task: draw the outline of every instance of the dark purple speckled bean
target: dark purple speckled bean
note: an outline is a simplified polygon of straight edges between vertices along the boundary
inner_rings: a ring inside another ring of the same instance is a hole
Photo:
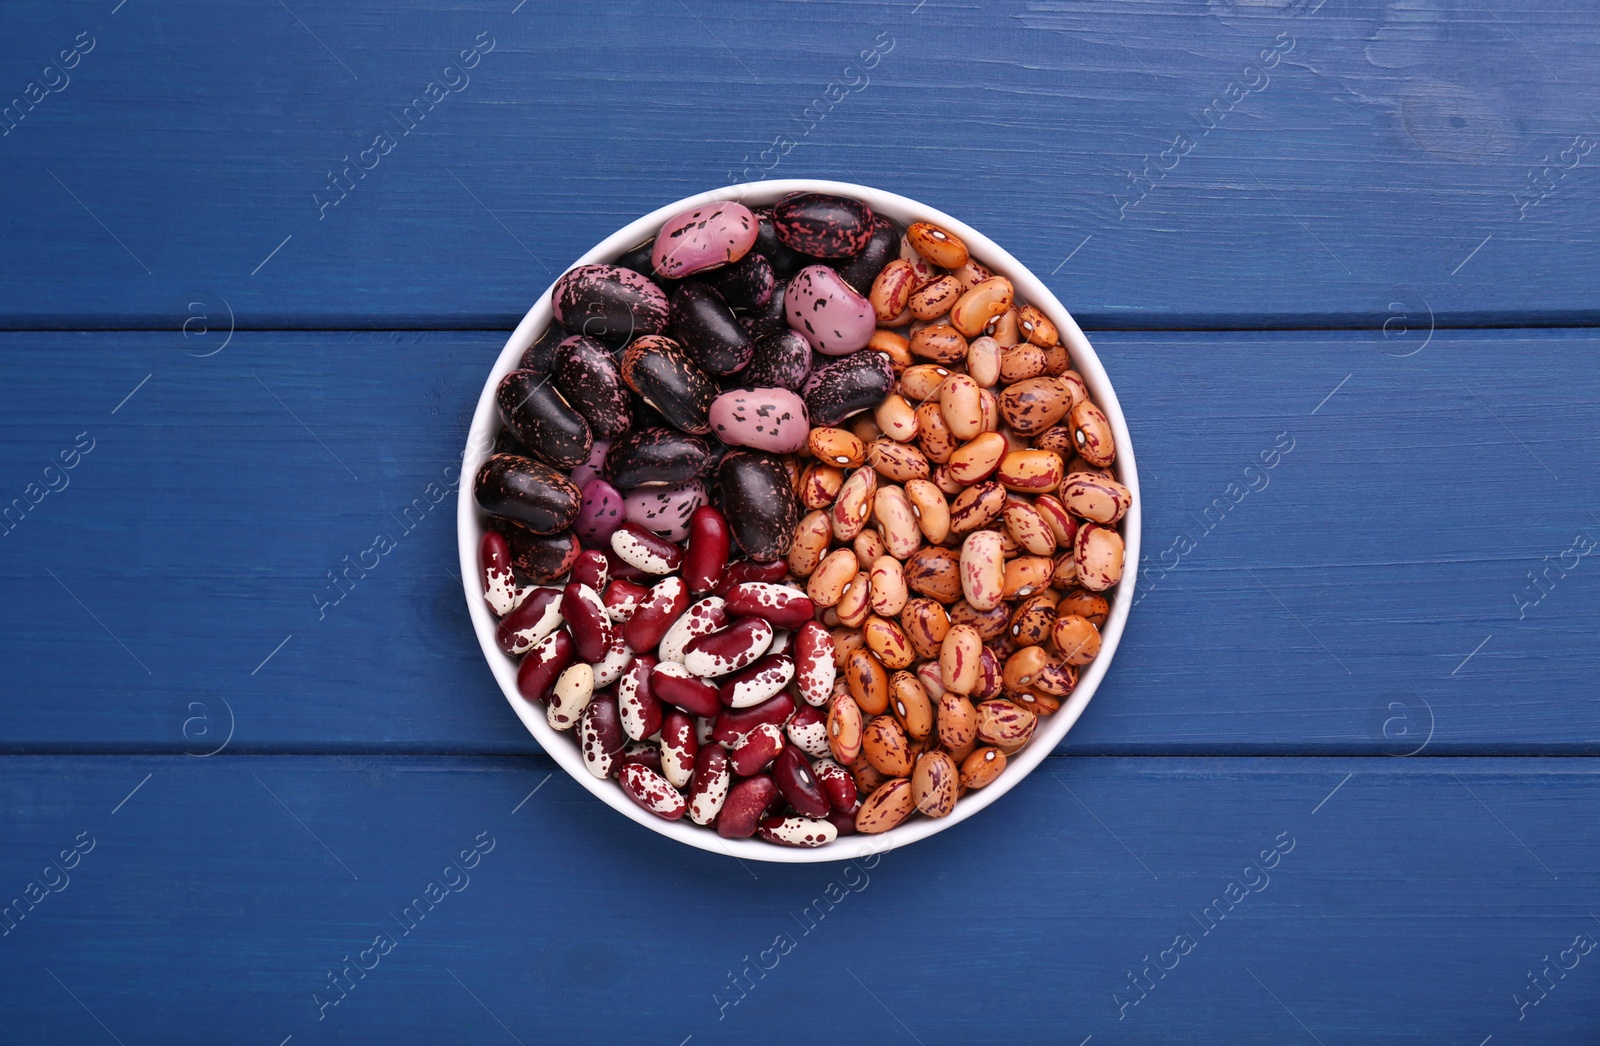
[[[703,278],[720,293],[729,306],[737,310],[753,310],[762,308],[770,302],[777,282],[771,263],[762,253],[752,250],[740,261],[703,274]],[[894,246],[898,252],[898,236]]]
[[[895,375],[888,357],[878,351],[862,351],[833,361],[813,371],[802,391],[813,426],[834,426],[854,414],[877,407],[895,388]]]
[[[574,268],[557,281],[553,294],[553,310],[557,322],[569,332],[593,337],[612,347],[618,347],[638,336],[661,333],[666,329],[669,313],[668,298],[664,291],[647,277],[635,271],[611,265],[585,265]]]
[[[785,281],[814,260],[792,249],[778,237],[773,220],[772,207],[758,209],[755,213],[759,224],[757,242],[754,249],[768,259],[778,280]]]
[[[647,336],[633,341],[622,356],[621,369],[623,378],[630,388],[654,408],[673,427],[690,434],[705,434],[711,432],[707,414],[718,389],[705,372],[698,367],[678,343],[667,337]]]
[[[877,276],[888,263],[899,258],[902,232],[888,218],[878,215],[873,218],[868,243],[858,254],[847,260],[835,263],[835,269],[846,282],[861,295],[867,296]]]
[[[487,458],[475,477],[474,492],[478,504],[487,512],[516,520],[535,533],[549,534],[564,530],[571,525],[579,512],[579,490],[564,474],[529,458],[508,454],[497,454]]]
[[[724,376],[734,374],[743,369],[751,359],[754,343],[717,290],[705,282],[690,279],[679,286],[671,300],[670,324],[673,336],[681,343],[695,362],[710,375]]]
[[[705,437],[690,435],[668,427],[654,426],[636,428],[613,441],[604,463],[603,475],[623,491],[646,486],[676,486],[710,473],[720,458],[720,445]]]
[[[784,197],[773,207],[773,222],[778,238],[792,249],[817,258],[833,259],[854,257],[866,247],[872,232],[873,212],[865,203],[849,198],[825,193],[801,192]]]
[[[504,376],[497,389],[496,399],[502,421],[532,456],[556,468],[569,469],[583,463],[590,453],[593,437],[586,420],[567,403],[548,376],[527,370],[515,370]]]
[[[629,390],[622,379],[616,358],[598,340],[575,334],[562,341],[557,350],[551,371],[552,379],[570,405],[585,418],[595,438],[608,439],[627,430],[632,423]]]
[[[752,387],[779,387],[798,391],[811,372],[812,348],[804,335],[785,326],[756,340],[752,360],[737,378],[741,385]]]

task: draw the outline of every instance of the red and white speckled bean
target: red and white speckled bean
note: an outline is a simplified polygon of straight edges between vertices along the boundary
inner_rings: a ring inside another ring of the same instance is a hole
[[[650,677],[657,660],[647,655],[638,655],[619,676],[616,689],[620,720],[626,735],[636,741],[650,737],[661,729],[664,712],[662,702],[651,692]]]
[[[587,585],[569,581],[563,592],[560,609],[562,617],[572,632],[579,659],[593,663],[605,656],[612,642],[613,633],[609,615],[597,592]]]
[[[855,778],[848,770],[832,759],[824,758],[813,763],[813,772],[829,801],[833,813],[853,815],[859,805],[859,794]]]
[[[620,625],[628,621],[643,600],[647,598],[650,590],[635,582],[624,579],[613,579],[606,587],[602,594],[602,600],[610,617],[615,624]]]
[[[816,708],[809,705],[801,705],[784,728],[790,743],[811,757],[826,757],[830,751],[827,734],[826,717]]]
[[[515,609],[531,589],[516,586],[508,542],[502,534],[492,530],[486,530],[480,544],[480,566],[483,578],[485,600],[496,615],[503,616]]]
[[[681,819],[687,810],[687,804],[682,794],[661,775],[640,763],[634,762],[624,762],[618,774],[618,780],[624,791],[639,805],[650,812],[669,821]]]
[[[651,670],[650,681],[651,692],[658,699],[698,716],[713,716],[722,710],[722,705],[716,687],[696,677],[684,666],[676,662],[661,661]]]
[[[718,745],[711,744],[702,746],[698,753],[690,785],[689,816],[698,825],[708,825],[717,817],[729,793],[732,777],[728,764],[727,750]]]
[[[552,688],[547,701],[547,721],[553,729],[564,731],[575,726],[595,693],[595,676],[593,668],[586,663],[579,662],[564,669]]]
[[[527,652],[530,648],[560,627],[563,622],[561,611],[562,589],[550,587],[526,588],[527,597],[498,623],[496,630],[496,641],[507,654],[519,655]]]
[[[786,689],[759,705],[739,710],[725,709],[717,717],[713,727],[712,738],[716,743],[729,746],[735,744],[746,734],[765,722],[780,726],[790,718],[796,708],[793,696]]]
[[[722,630],[695,638],[685,647],[684,664],[692,674],[704,678],[714,678],[735,672],[751,664],[762,656],[770,646],[773,636],[772,626],[759,617],[746,617],[737,620]]]
[[[668,577],[655,584],[624,625],[624,636],[629,647],[637,653],[651,652],[657,647],[668,630],[688,605],[688,590],[680,577]]]
[[[819,707],[826,704],[832,692],[837,673],[834,642],[831,634],[821,623],[810,621],[801,626],[795,634],[794,641],[797,685],[803,699],[807,704]]]
[[[727,594],[727,610],[730,615],[761,617],[776,628],[793,629],[812,619],[816,606],[803,591],[784,585],[762,582],[747,582],[732,587]]]
[[[571,635],[563,629],[557,629],[527,651],[518,669],[517,683],[520,694],[529,701],[544,702],[557,677],[572,661],[575,650]]]
[[[615,696],[603,692],[594,695],[582,712],[579,721],[579,742],[586,769],[596,778],[603,779],[610,777],[627,740],[621,726]]]
[[[775,844],[796,847],[813,848],[825,845],[835,840],[838,834],[838,828],[827,819],[795,816],[777,816],[764,819],[759,823],[759,832],[762,839]]]
[[[653,533],[637,523],[624,523],[613,533],[610,540],[611,549],[620,560],[652,576],[670,574],[681,566],[684,551],[675,544]]]
[[[638,741],[626,744],[618,761],[618,770],[621,766],[631,763],[638,763],[660,774],[661,768],[660,750],[654,742]]]
[[[686,787],[690,782],[699,748],[699,744],[692,718],[677,709],[669,709],[662,720],[660,745],[663,776],[676,787]]]
[[[724,706],[737,709],[751,707],[761,703],[779,692],[793,679],[795,668],[793,659],[785,655],[772,655],[768,654],[743,670],[725,679],[719,687],[719,696]]]
[[[825,817],[831,810],[830,801],[818,782],[804,753],[792,745],[786,745],[772,763],[771,773],[785,799],[796,812],[809,817]]]
[[[587,549],[579,553],[572,566],[569,580],[586,585],[598,593],[604,591],[610,579],[610,561],[603,551],[595,549]]]
[[[685,649],[692,640],[716,631],[726,626],[730,618],[725,608],[725,602],[721,597],[709,596],[691,605],[671,626],[663,637],[657,649],[659,660],[683,663]]]
[[[627,646],[621,632],[613,633],[612,643],[602,658],[593,663],[597,688],[608,686],[617,681],[621,675],[633,662],[635,655]]]
[[[767,768],[785,747],[784,734],[778,725],[766,723],[758,726],[745,735],[730,751],[730,763],[734,772],[742,777],[750,777]]]
[[[696,509],[690,518],[688,541],[682,568],[682,576],[693,593],[700,594],[712,591],[722,580],[728,566],[731,549],[731,533],[724,515],[714,507],[707,505]]]

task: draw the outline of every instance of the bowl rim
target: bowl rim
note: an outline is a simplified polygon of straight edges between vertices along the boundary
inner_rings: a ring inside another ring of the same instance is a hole
[[[549,727],[544,710],[522,698],[516,687],[516,661],[502,652],[494,639],[497,620],[485,600],[478,554],[486,516],[476,505],[471,479],[491,450],[500,426],[495,399],[495,388],[552,319],[552,295],[557,276],[524,315],[497,357],[477,402],[462,459],[457,508],[458,549],[464,592],[478,642],[505,698],[543,752],[593,795],[636,823],[680,843],[739,859],[783,863],[825,863],[862,858],[915,843],[976,815],[1015,787],[1055,750],[1085,710],[1112,663],[1133,604],[1140,552],[1142,508],[1135,455],[1122,408],[1102,363],[1072,315],[1032,271],[994,241],[953,216],[920,201],[872,187],[831,180],[792,178],[733,184],[701,192],[657,208],[608,235],[562,272],[587,264],[609,263],[652,237],[668,219],[689,208],[720,200],[734,200],[760,208],[792,192],[811,191],[853,196],[905,227],[913,221],[930,221],[954,232],[987,267],[1011,280],[1019,297],[1043,311],[1055,324],[1096,404],[1106,413],[1117,442],[1116,472],[1133,496],[1122,524],[1126,563],[1104,627],[1100,652],[1081,675],[1075,691],[1054,715],[1042,719],[1031,742],[1012,759],[995,783],[964,796],[948,818],[916,818],[881,834],[844,836],[819,849],[783,848],[754,838],[731,840],[687,820],[665,821],[634,803],[613,780],[593,777],[570,737]]]

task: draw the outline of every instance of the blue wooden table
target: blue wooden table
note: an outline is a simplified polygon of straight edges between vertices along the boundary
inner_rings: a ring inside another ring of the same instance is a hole
[[[642,3],[96,0],[7,6],[0,39],[0,502],[0,528],[0,1041],[34,1043],[596,1042],[1215,1043],[1595,1043],[1600,1035],[1600,484],[1600,73],[1593,3],[1555,0],[1528,11],[1496,0],[1098,0]],[[1145,522],[1139,601],[1106,684],[1056,755],[984,815],[903,851],[825,866],[753,866],[674,845],[608,812],[539,753],[493,684],[463,612],[449,487],[481,381],[512,324],[567,262],[638,213],[718,183],[802,174],[878,184],[963,216],[1039,272],[1091,332],[1140,446]],[[397,548],[342,595],[328,580],[380,532]],[[1246,467],[1276,447],[1268,483],[1231,498]]]

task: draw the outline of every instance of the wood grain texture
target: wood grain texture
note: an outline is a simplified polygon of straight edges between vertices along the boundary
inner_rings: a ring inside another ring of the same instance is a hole
[[[1199,2],[806,3],[602,4],[344,4],[318,11],[287,4],[140,2],[27,5],[11,13],[0,49],[0,101],[25,100],[0,127],[0,180],[8,261],[0,277],[0,323],[14,327],[181,327],[193,301],[230,303],[246,327],[456,327],[509,325],[568,261],[632,216],[706,187],[763,176],[823,175],[886,186],[962,216],[1040,272],[1082,320],[1101,327],[1381,326],[1397,314],[1428,313],[1445,325],[1596,323],[1596,179],[1600,74],[1590,59],[1600,30],[1583,0],[1498,11],[1479,0]],[[40,71],[82,32],[95,44],[68,73]],[[433,82],[440,100],[418,120],[403,113]],[[28,110],[27,85],[44,79],[60,88]]]
[[[1127,411],[1143,471],[1145,565],[1139,602],[1111,672],[1065,750],[1090,753],[1377,753],[1427,747],[1430,753],[1594,752],[1600,743],[1593,635],[1600,626],[1600,563],[1571,551],[1575,540],[1600,541],[1591,463],[1600,452],[1600,392],[1591,358],[1600,336],[1588,331],[1441,331],[1417,354],[1398,359],[1379,333],[1094,334]],[[214,357],[204,339],[154,333],[0,335],[10,379],[0,394],[0,505],[24,498],[52,458],[86,432],[94,448],[0,540],[7,598],[0,606],[0,654],[12,668],[11,696],[0,709],[0,736],[9,750],[208,751],[234,721],[231,751],[534,751],[487,672],[461,603],[452,502],[430,503],[454,477],[470,409],[503,336],[496,333],[240,333]],[[355,562],[381,532],[398,546],[342,596],[327,575]]]
[[[1527,980],[1582,935],[1600,940],[1595,918],[1597,769],[1593,760],[1052,759],[990,811],[910,849],[847,864],[757,866],[678,846],[612,814],[544,759],[224,757],[211,759],[108,757],[0,759],[0,800],[8,814],[0,893],[10,907],[63,848],[94,845],[0,940],[10,1036],[18,1041],[103,1041],[99,1021],[122,1042],[555,1042],[815,1042],[818,1027],[841,1039],[914,1043],[1292,1043],[1585,1042],[1600,1032],[1600,952],[1574,957],[1522,1019],[1512,993],[1537,999]],[[318,1019],[331,970],[358,961],[370,965]],[[1141,1002],[1128,980],[1167,951],[1168,972],[1152,969]],[[478,841],[486,851],[464,870],[449,865]],[[387,956],[369,951],[380,934],[392,940]],[[742,995],[727,985],[751,965]],[[433,908],[415,902],[437,882]],[[1170,951],[1187,934],[1188,955]]]

